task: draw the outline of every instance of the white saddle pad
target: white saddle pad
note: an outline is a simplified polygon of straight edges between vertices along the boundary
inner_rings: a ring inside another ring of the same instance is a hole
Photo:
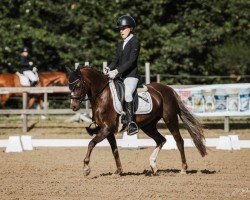
[[[28,87],[30,86],[30,82],[28,78],[24,75],[23,74],[19,74],[18,76],[20,81],[20,84],[23,86],[27,86],[25,87],[29,86]]]
[[[142,92],[138,93],[138,108],[135,113],[136,114],[147,114],[151,112],[152,110],[152,99],[150,94],[148,93],[150,92]],[[113,100],[113,104],[114,108],[118,114],[123,114],[124,112],[121,103],[118,98],[117,93],[113,80],[111,81],[110,81],[109,85],[111,92]]]

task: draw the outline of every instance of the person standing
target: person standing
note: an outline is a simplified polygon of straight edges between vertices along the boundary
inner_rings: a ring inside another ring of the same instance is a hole
[[[115,56],[113,60],[106,70],[108,71],[107,74],[111,80],[119,76],[121,77],[124,83],[125,87],[125,104],[127,119],[128,127],[127,129],[128,135],[132,135],[138,133],[138,127],[134,120],[134,112],[133,93],[135,92],[140,76],[138,69],[137,63],[139,55],[140,49],[140,43],[135,35],[135,31],[136,23],[133,17],[126,15],[122,15],[124,16],[119,17],[117,21],[117,28],[119,28],[121,39],[122,37],[123,41],[118,42]]]

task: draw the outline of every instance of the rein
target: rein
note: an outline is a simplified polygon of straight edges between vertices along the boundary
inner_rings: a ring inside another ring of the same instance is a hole
[[[102,89],[93,96],[91,97],[85,98],[87,90],[86,89],[86,82],[84,81],[82,76],[80,76],[80,78],[70,83],[69,84],[69,85],[73,85],[73,90],[75,89],[77,81],[80,81],[80,86],[81,94],[80,96],[76,96],[71,94],[70,96],[70,100],[71,99],[79,100],[81,104],[82,101],[95,100],[103,91],[107,86],[109,83],[109,81],[107,81],[107,82]]]

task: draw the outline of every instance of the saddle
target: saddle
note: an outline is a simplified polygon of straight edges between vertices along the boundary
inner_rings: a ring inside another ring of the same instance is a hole
[[[125,87],[123,82],[122,79],[118,78],[113,80],[109,81],[109,86],[110,88],[113,101],[113,106],[116,112],[121,115],[121,122],[122,124],[126,124],[126,118],[124,110],[125,98]],[[147,87],[142,85],[138,85],[137,89],[134,94],[134,106],[135,114],[147,114],[151,112],[153,105],[151,97],[148,91],[147,92]],[[88,133],[92,136],[94,133],[95,135],[100,128],[100,127],[96,126],[95,122],[94,121],[88,128],[86,128]],[[123,131],[125,126],[123,126],[123,128],[119,131]],[[91,126],[95,125],[95,127]]]
[[[123,108],[124,108],[125,100],[125,86],[122,79],[120,78],[116,78],[115,80],[114,78],[114,83],[118,98],[121,103]],[[133,100],[135,110],[137,110],[138,106],[138,98],[143,98],[140,96],[138,96],[138,93],[142,92],[146,92],[147,91],[147,87],[141,83],[140,84],[140,80],[137,85],[137,88],[134,93],[133,96],[134,102]]]

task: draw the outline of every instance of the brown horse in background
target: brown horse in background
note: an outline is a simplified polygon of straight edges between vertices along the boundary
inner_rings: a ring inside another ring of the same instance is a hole
[[[39,82],[38,86],[41,87],[58,86],[66,86],[68,85],[68,81],[66,73],[62,72],[41,72],[39,75]],[[39,100],[38,101],[41,109],[42,108],[44,107],[44,96],[41,94],[40,94],[35,97]],[[31,106],[34,105],[34,104],[36,100],[35,98],[32,98],[30,101]]]
[[[20,82],[19,76],[15,74],[7,73],[2,73],[4,74],[0,74],[0,87],[23,87]],[[17,94],[10,93],[6,94],[1,94],[0,97],[0,104],[2,108],[4,107],[6,103],[9,99],[10,97],[14,95],[15,96],[20,96],[21,98],[22,94],[21,93]],[[29,101],[28,104],[29,106]]]
[[[64,86],[68,85],[68,81],[66,73],[62,72],[41,72],[39,75],[39,86],[41,87],[56,86],[54,85]]]
[[[56,85],[65,86],[68,84],[68,81],[66,73],[62,72],[41,72],[39,75],[39,81],[38,86],[41,87],[47,87]],[[0,87],[23,87],[20,82],[19,76],[15,74],[5,73],[1,74],[0,75]],[[11,96],[17,96],[21,97],[23,95],[21,94],[22,93],[18,94],[8,93],[10,94],[4,94],[0,95],[0,104],[3,108]],[[28,104],[28,108],[31,108],[34,104],[37,97],[39,100],[40,106],[43,106],[43,98],[41,94],[35,94],[29,99]]]
[[[156,160],[159,152],[167,140],[158,131],[156,126],[159,120],[163,119],[174,138],[181,155],[182,165],[181,173],[186,173],[187,167],[186,159],[184,151],[184,141],[180,134],[179,129],[178,114],[191,136],[195,145],[202,156],[207,155],[202,126],[198,120],[187,110],[177,93],[169,86],[159,83],[152,83],[147,85],[148,91],[152,97],[153,107],[152,111],[148,114],[139,114],[135,116],[135,121],[140,129],[143,131],[156,142],[156,147],[150,157],[150,164],[153,174],[157,174]],[[115,137],[114,134],[118,132],[119,120],[119,115],[115,110],[113,106],[113,101],[110,89],[108,85],[109,81],[108,77],[101,72],[93,68],[79,66],[77,70],[73,71],[67,68],[69,75],[69,88],[71,91],[71,108],[76,112],[80,107],[80,102],[87,100],[86,97],[86,93],[91,103],[92,107],[93,119],[99,127],[99,129],[94,138],[90,141],[85,159],[84,160],[84,174],[87,175],[90,173],[90,169],[89,165],[91,153],[94,147],[100,142],[106,138],[110,144],[116,163],[117,169],[115,173],[120,174],[122,173],[122,169]]]

